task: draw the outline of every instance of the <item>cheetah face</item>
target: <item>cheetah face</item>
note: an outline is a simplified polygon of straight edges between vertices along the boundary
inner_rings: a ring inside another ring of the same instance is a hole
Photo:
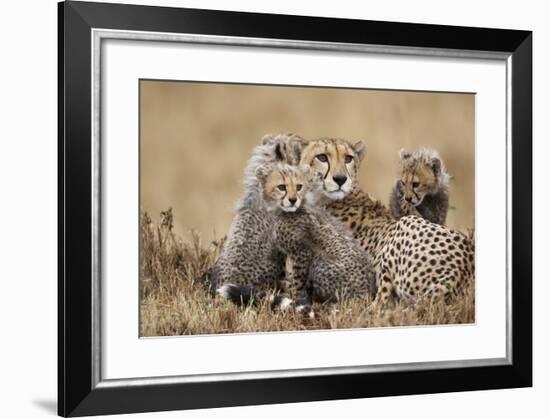
[[[362,142],[358,142],[353,146],[342,140],[329,138],[312,141],[305,145],[302,151],[300,164],[310,166],[316,171],[321,173],[323,181],[322,187],[323,195],[332,200],[341,200],[355,189],[357,181],[357,176],[360,165],[365,153],[365,146]]]
[[[260,166],[256,173],[261,185],[264,199],[271,210],[280,209],[285,212],[295,212],[301,207],[309,187],[310,179],[310,167],[305,167],[295,166],[280,163],[276,164],[269,164]]]
[[[402,149],[399,154],[401,159],[402,169],[400,178],[395,182],[400,194],[403,203],[417,207],[423,202],[425,196],[436,193],[439,189],[441,182],[446,181],[446,172],[443,171],[441,161],[437,154],[431,155],[425,153],[432,151],[423,149],[415,153],[411,153]]]

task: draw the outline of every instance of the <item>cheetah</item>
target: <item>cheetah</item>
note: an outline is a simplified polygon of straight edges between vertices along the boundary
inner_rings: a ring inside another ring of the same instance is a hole
[[[216,261],[211,271],[206,273],[203,278],[213,295],[227,283],[251,286],[260,289],[275,287],[284,274],[284,259],[281,253],[274,246],[269,238],[271,231],[267,208],[261,196],[261,188],[256,176],[256,170],[262,164],[280,161],[290,164],[298,164],[302,139],[292,134],[265,135],[260,144],[255,147],[245,169],[245,191],[237,206],[235,215],[219,257]]]
[[[293,297],[297,295],[303,299],[311,299],[316,302],[334,302],[339,297],[348,298],[361,297],[369,294],[374,297],[375,289],[375,279],[371,264],[365,252],[343,224],[335,219],[322,208],[315,206],[316,196],[322,184],[322,178],[307,166],[300,167],[277,164],[258,168],[258,176],[263,187],[263,197],[273,213],[273,230],[272,239],[276,246],[286,257],[292,268],[287,270],[288,274],[286,280],[290,283],[287,287]]]
[[[422,148],[413,153],[402,149],[399,153],[402,168],[400,178],[396,180],[390,196],[389,204],[392,216],[397,219],[407,215],[416,215],[436,224],[445,225],[449,204],[449,177],[444,163],[436,150],[428,148]]]
[[[376,274],[377,290],[375,304],[385,304],[394,299],[404,299],[416,301],[423,297],[428,297],[433,300],[446,300],[459,294],[467,282],[474,279],[474,244],[469,238],[460,233],[430,222],[416,216],[406,216],[398,220],[394,219],[388,209],[378,201],[371,198],[369,194],[361,190],[357,183],[357,174],[365,154],[365,145],[361,142],[352,145],[342,139],[327,138],[310,141],[303,146],[300,164],[310,166],[323,174],[322,202],[330,214],[347,225],[372,262]]]
[[[373,270],[366,253],[350,233],[345,225],[335,219],[322,208],[315,206],[322,181],[321,177],[307,166],[292,166],[281,163],[261,165],[256,172],[263,190],[262,196],[271,216],[272,234],[270,238],[275,246],[286,258],[286,277],[279,288],[286,294],[276,299],[272,297],[271,306],[275,309],[294,309],[299,312],[312,313],[311,302],[330,303],[342,298],[347,299],[369,295],[374,298],[376,281]],[[226,297],[239,304],[260,303],[267,295],[250,286],[239,286],[227,283],[220,291]]]

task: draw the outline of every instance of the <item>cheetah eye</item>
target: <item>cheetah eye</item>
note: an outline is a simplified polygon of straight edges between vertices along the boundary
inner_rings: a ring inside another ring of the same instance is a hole
[[[346,155],[345,158],[345,163],[348,164],[352,162],[353,160],[353,156],[349,155]]]
[[[420,184],[419,182],[413,182],[412,185],[413,188],[417,188]]]
[[[281,191],[286,191],[286,185],[282,184],[280,185],[278,185],[277,188]]]
[[[320,154],[316,156],[317,159],[322,162],[325,163],[328,161],[328,158],[326,154]]]
[[[300,184],[299,183],[296,187],[297,191],[301,191],[302,189],[302,185]]]

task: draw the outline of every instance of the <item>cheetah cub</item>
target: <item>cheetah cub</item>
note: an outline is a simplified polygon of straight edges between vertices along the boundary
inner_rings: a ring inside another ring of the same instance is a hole
[[[445,225],[449,202],[448,186],[449,178],[445,165],[436,150],[428,148],[422,148],[413,153],[402,149],[399,153],[401,161],[401,177],[396,180],[390,196],[390,209],[393,217],[397,219],[409,215],[416,215],[436,224]]]
[[[289,164],[297,164],[301,145],[301,138],[292,134],[266,135],[260,144],[255,147],[245,169],[245,191],[236,208],[235,215],[220,255],[211,270],[203,275],[203,280],[208,286],[211,292],[226,298],[231,299],[233,295],[230,291],[234,285],[241,286],[250,286],[262,291],[273,289],[284,274],[284,258],[270,242],[271,226],[268,220],[268,213],[261,195],[262,191],[256,176],[256,169],[263,164],[283,161]]]
[[[257,171],[258,179],[262,187],[262,196],[272,217],[272,238],[274,246],[286,256],[286,275],[284,288],[293,298],[297,298],[297,309],[301,305],[307,306],[311,301],[323,302],[336,301],[337,297],[353,298],[376,293],[376,280],[369,260],[366,253],[343,225],[315,203],[322,192],[322,177],[308,166],[293,166],[280,163],[260,166]]]

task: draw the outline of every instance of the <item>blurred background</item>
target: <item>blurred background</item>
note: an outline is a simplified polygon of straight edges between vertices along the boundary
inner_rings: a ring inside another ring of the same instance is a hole
[[[172,207],[174,212],[174,232],[187,239],[192,229],[198,231],[205,242],[225,235],[231,222],[235,205],[243,190],[242,174],[252,149],[265,133],[292,132],[309,139],[325,136],[340,137],[352,141],[363,140],[367,146],[367,153],[360,172],[360,186],[374,197],[387,204],[392,185],[399,172],[398,151],[402,148],[413,150],[423,146],[436,148],[446,163],[451,176],[450,203],[447,225],[452,228],[462,229],[474,227],[475,192],[474,129],[475,95],[465,94],[298,87],[291,87],[141,80],[140,88],[141,209],[148,212],[156,223],[160,211]]]

